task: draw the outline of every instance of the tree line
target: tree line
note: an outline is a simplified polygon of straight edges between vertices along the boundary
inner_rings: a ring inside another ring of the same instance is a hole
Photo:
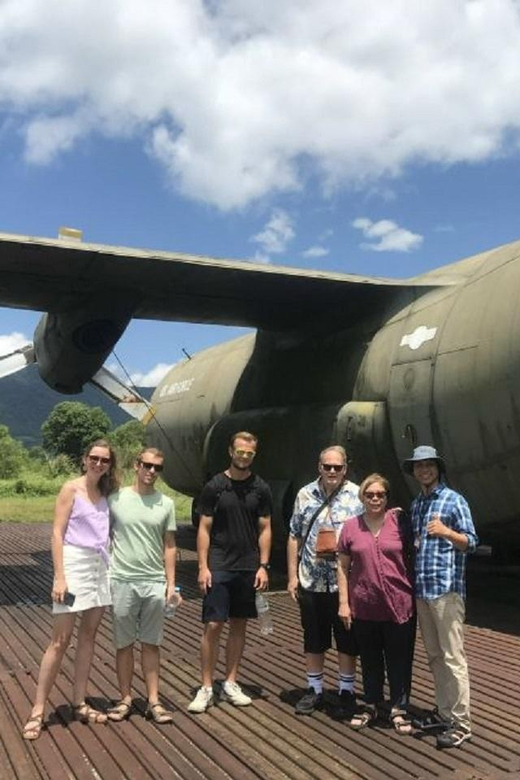
[[[136,453],[145,444],[145,428],[139,421],[133,420],[114,428],[110,419],[100,407],[90,407],[83,403],[65,401],[56,405],[42,425],[42,446],[26,448],[23,444],[12,437],[7,426],[0,424],[0,443],[2,454],[0,461],[0,495],[16,494],[44,495],[55,490],[55,480],[77,470],[82,455],[88,444],[99,438],[105,438],[116,448],[119,458],[119,464],[122,469],[130,468]]]

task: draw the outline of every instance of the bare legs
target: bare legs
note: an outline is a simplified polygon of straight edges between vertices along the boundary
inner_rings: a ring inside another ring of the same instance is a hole
[[[142,643],[141,650],[141,664],[147,691],[147,697],[150,705],[158,704],[159,671],[160,663],[160,646]],[[134,644],[116,650],[116,667],[118,680],[121,696],[121,701],[131,704],[131,689],[134,670]]]
[[[220,638],[224,623],[212,621],[205,624],[201,644],[202,685],[208,688],[212,687],[218,655]],[[247,619],[237,618],[229,618],[229,631],[226,646],[226,679],[230,682],[236,682],[238,671],[244,648],[247,624]]]
[[[104,607],[95,607],[83,613],[78,631],[77,644],[75,659],[73,704],[76,705],[85,702],[86,691],[94,650],[94,645],[96,634],[104,612]]]
[[[34,718],[43,715],[46,702],[54,684],[65,654],[70,642],[75,620],[75,613],[57,614],[53,619],[53,627],[51,641],[45,652],[40,665],[36,695],[29,722]],[[82,616],[78,632],[78,643],[76,651],[74,681],[74,705],[84,702],[93,654],[95,636],[104,611],[103,606],[85,611]]]

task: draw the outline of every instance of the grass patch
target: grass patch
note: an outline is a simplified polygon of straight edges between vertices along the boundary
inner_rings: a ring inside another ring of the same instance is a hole
[[[0,498],[0,522],[29,523],[48,523],[53,521],[54,513],[55,496],[12,496]]]
[[[55,494],[42,496],[20,495],[0,496],[0,522],[31,523],[48,523],[53,521],[55,500],[57,489]],[[171,497],[175,503],[177,524],[191,523],[191,505],[192,499],[169,488],[162,482],[158,487],[163,492]]]

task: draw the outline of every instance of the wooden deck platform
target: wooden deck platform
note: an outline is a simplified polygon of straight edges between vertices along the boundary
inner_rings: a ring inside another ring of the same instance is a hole
[[[490,604],[471,607],[479,626],[467,626],[467,647],[471,673],[474,740],[456,751],[437,751],[433,738],[400,737],[382,724],[359,733],[331,717],[336,677],[333,653],[327,663],[326,684],[330,691],[331,709],[303,719],[293,715],[293,705],[305,685],[298,611],[284,592],[269,595],[276,630],[271,639],[260,638],[254,623],[250,626],[240,680],[255,699],[252,706],[240,710],[224,703],[199,716],[190,716],[185,709],[199,682],[200,601],[195,583],[196,561],[192,529],[182,529],[178,536],[181,549],[179,575],[185,601],[176,618],[167,626],[162,665],[162,694],[165,703],[174,710],[174,724],[160,727],[144,720],[144,686],[139,665],[136,680],[136,711],[127,723],[86,726],[71,720],[69,707],[73,653],[68,655],[47,709],[47,728],[36,743],[23,742],[19,732],[30,710],[41,656],[50,635],[51,619],[49,597],[52,570],[49,552],[50,526],[0,524],[0,780],[93,780],[180,778],[187,780],[346,780],[353,777],[371,780],[443,779],[454,780],[520,778],[520,631],[513,628],[517,615],[503,617],[500,631],[493,627],[500,612]],[[117,697],[109,614],[99,630],[90,694],[101,707]],[[413,704],[419,707],[432,706],[432,684],[421,641],[417,645],[414,673]]]

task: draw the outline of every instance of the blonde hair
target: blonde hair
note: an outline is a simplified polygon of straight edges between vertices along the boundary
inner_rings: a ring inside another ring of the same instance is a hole
[[[372,484],[379,483],[383,486],[384,489],[387,494],[390,492],[390,484],[388,480],[380,474],[376,473],[372,473],[364,479],[359,488],[358,496],[362,500],[364,495],[366,491]]]
[[[236,433],[235,433],[230,437],[229,446],[233,449],[235,440],[239,438],[244,440],[252,444],[258,444],[258,438],[256,435],[246,431],[241,431]]]

